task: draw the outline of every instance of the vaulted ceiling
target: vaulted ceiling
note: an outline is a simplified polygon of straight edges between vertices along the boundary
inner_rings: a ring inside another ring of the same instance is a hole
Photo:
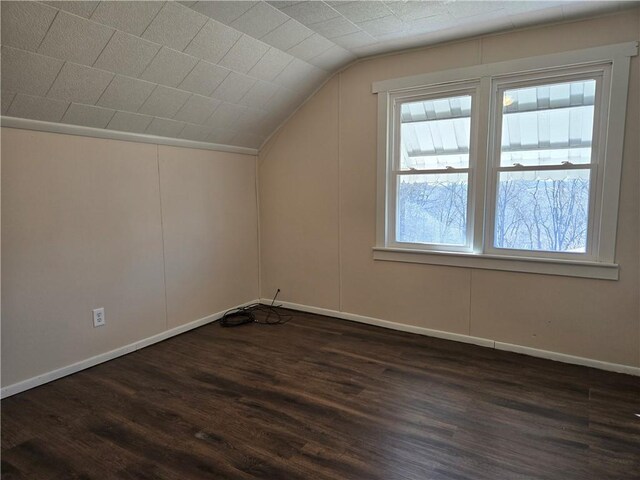
[[[356,59],[375,54],[478,34],[626,7],[635,2],[517,1],[443,1],[197,1],[171,2],[149,1],[1,1],[2,29],[2,115],[58,123],[258,149],[270,134],[335,71]]]

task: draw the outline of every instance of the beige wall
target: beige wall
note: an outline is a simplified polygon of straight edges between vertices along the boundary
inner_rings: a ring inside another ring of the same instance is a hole
[[[255,181],[255,156],[198,150],[2,128],[2,386],[6,386],[94,356],[256,298],[258,276]],[[106,327],[92,327],[91,309],[105,307]]]
[[[491,36],[371,59],[358,63],[336,76],[315,95],[262,150],[259,157],[261,248],[261,293],[264,298],[280,287],[282,300],[429,328],[493,339],[498,341],[633,366],[640,366],[639,243],[640,178],[638,140],[639,82],[639,63],[637,57],[632,60],[616,261],[621,265],[619,282],[391,262],[373,261],[371,247],[375,244],[377,98],[370,91],[374,81],[434,71],[640,39],[638,8],[621,14]]]

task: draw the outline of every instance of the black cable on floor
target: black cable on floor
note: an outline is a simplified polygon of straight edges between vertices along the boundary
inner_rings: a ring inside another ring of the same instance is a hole
[[[233,327],[251,323],[256,323],[266,325],[280,325],[286,323],[292,319],[292,315],[284,315],[276,309],[280,306],[274,304],[280,290],[278,288],[270,305],[265,305],[258,303],[251,304],[243,307],[235,308],[225,312],[219,323],[223,327]],[[257,317],[255,313],[265,313],[266,317],[263,319]]]

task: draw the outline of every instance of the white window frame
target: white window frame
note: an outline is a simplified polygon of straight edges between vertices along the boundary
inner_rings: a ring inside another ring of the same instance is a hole
[[[388,215],[389,226],[386,232],[386,245],[397,248],[411,248],[435,251],[447,250],[453,252],[468,252],[473,250],[473,202],[471,197],[473,174],[475,167],[475,151],[479,118],[477,114],[478,110],[475,106],[479,96],[479,82],[471,81],[443,87],[427,88],[391,93],[389,99],[392,103],[392,107],[388,109],[389,121],[392,125],[400,125],[400,112],[402,104],[416,101],[449,97],[468,95],[472,98],[469,158],[469,166],[465,168],[454,168],[447,170],[425,170],[411,171],[411,175],[445,173],[468,173],[468,179],[469,183],[467,205],[467,222],[466,243],[461,245],[399,243],[395,241],[396,223],[396,214]],[[388,170],[386,188],[389,193],[388,198],[390,212],[397,212],[397,180],[402,173],[398,173],[400,169],[400,128],[393,129],[388,145],[390,162]]]
[[[443,265],[617,280],[619,267],[615,262],[615,250],[619,195],[630,62],[630,58],[638,54],[638,42],[626,43],[483,65],[375,82],[372,89],[378,96],[378,164],[376,244],[373,249],[374,260],[382,260]],[[499,94],[503,89],[526,84],[545,84],[572,78],[586,78],[590,75],[598,76],[595,101],[594,136],[592,147],[591,188],[590,194],[588,251],[582,254],[515,250],[493,247],[493,219],[500,148],[502,109]],[[431,92],[439,92],[447,96],[475,84],[477,92],[472,101],[472,135],[470,147],[468,228],[473,232],[472,241],[466,248],[453,249],[446,245],[422,245],[395,242],[395,183],[389,188],[396,177],[393,170],[398,139],[394,137],[400,129],[396,113],[397,101]]]

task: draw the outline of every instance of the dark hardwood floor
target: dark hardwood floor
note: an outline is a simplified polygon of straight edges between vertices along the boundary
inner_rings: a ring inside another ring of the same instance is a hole
[[[640,479],[640,394],[640,378],[616,374],[457,343],[388,330],[295,311],[293,320],[282,326],[249,325],[227,330],[212,324],[2,401],[2,479],[338,479],[426,480],[431,479]]]

